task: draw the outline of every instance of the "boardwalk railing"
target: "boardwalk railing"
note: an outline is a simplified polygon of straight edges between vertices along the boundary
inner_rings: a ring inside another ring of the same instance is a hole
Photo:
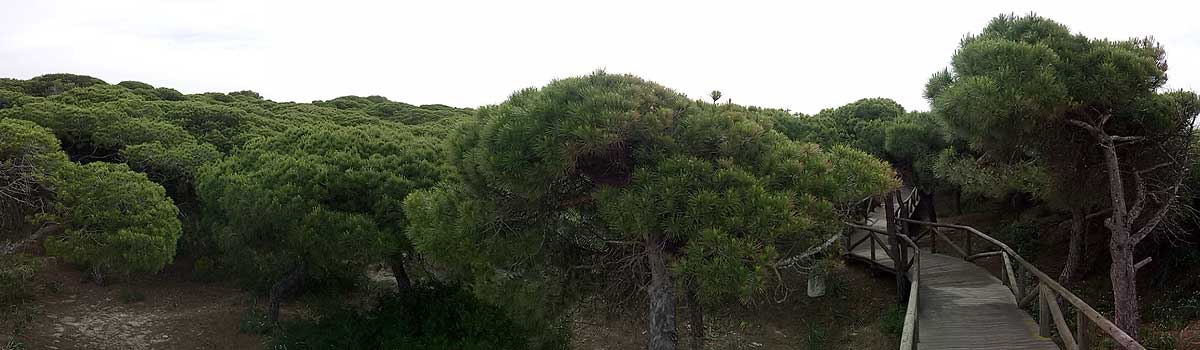
[[[980,259],[998,257],[1003,261],[1003,268],[999,277],[1014,295],[1019,308],[1037,299],[1039,332],[1042,337],[1052,337],[1051,326],[1057,331],[1057,338],[1066,350],[1090,350],[1094,346],[1093,328],[1097,328],[1121,348],[1131,350],[1145,350],[1143,346],[1070,291],[1022,257],[1007,245],[971,227],[911,219],[918,196],[915,189],[905,199],[897,190],[883,199],[887,222],[885,230],[869,226],[847,223],[848,226],[866,231],[866,236],[853,243],[847,238],[847,252],[869,240],[872,247],[871,261],[875,261],[873,246],[877,243],[884,247],[894,265],[889,267],[896,272],[900,300],[908,305],[900,348],[904,350],[916,349],[919,339],[917,319],[920,309],[918,298],[921,266],[918,242],[928,237],[931,252],[936,252],[938,239],[947,245],[965,261],[974,262]],[[1067,324],[1067,312],[1060,307],[1059,298],[1075,309],[1076,320],[1074,329]],[[961,247],[942,231],[958,230],[966,233]],[[976,254],[975,237],[985,242],[980,248],[991,249]],[[883,245],[876,234],[887,235],[891,245]],[[1026,286],[1023,272],[1032,275],[1035,280]],[[919,227],[915,236],[909,229],[914,226]]]

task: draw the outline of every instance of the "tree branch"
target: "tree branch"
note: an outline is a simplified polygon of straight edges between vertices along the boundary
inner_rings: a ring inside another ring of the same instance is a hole
[[[1133,222],[1137,220],[1144,208],[1146,196],[1146,188],[1141,176],[1140,177],[1141,172],[1134,172],[1133,176],[1135,195],[1135,199],[1129,213],[1129,222]]]
[[[1135,271],[1141,268],[1146,265],[1152,261],[1152,257],[1148,257],[1144,259],[1135,264],[1134,269]]]
[[[1147,237],[1162,220],[1166,215],[1176,199],[1180,185],[1178,182],[1172,189],[1171,195],[1167,199],[1151,218],[1138,231],[1132,238],[1132,244],[1136,245],[1142,240]],[[1183,176],[1180,176],[1179,182],[1182,182]]]
[[[1065,121],[1070,124],[1084,129],[1089,132],[1093,134],[1098,134],[1102,132],[1100,129],[1092,125],[1082,121],[1073,119],[1066,119]]]

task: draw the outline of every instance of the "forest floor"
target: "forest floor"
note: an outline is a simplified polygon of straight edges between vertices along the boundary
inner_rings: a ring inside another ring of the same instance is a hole
[[[723,350],[728,349],[895,349],[899,338],[884,331],[888,323],[885,316],[890,311],[893,317],[890,323],[894,327],[902,323],[899,309],[895,309],[895,281],[885,272],[871,272],[866,265],[841,265],[830,274],[826,296],[810,298],[805,294],[806,278],[794,271],[784,274],[784,283],[794,290],[781,302],[770,301],[756,305],[744,306],[735,302],[723,307],[706,310],[705,321],[707,349]],[[578,312],[574,322],[573,348],[583,350],[605,350],[646,348],[646,320],[640,314],[639,304],[625,307],[623,311],[585,309]],[[689,348],[691,326],[686,308],[677,306],[677,320],[679,329],[680,349]]]
[[[262,341],[258,336],[239,332],[239,324],[253,298],[239,289],[218,284],[193,282],[185,266],[173,265],[162,273],[142,279],[116,282],[105,287],[84,281],[84,274],[54,258],[40,258],[43,264],[35,299],[18,308],[4,311],[5,322],[0,322],[0,338],[8,337],[18,327],[16,339],[0,339],[0,345],[13,349],[243,349],[263,349]]]
[[[0,323],[0,343],[6,349],[218,349],[247,350],[264,348],[262,336],[240,332],[240,322],[255,302],[252,295],[231,286],[192,281],[189,265],[177,264],[154,276],[100,286],[87,282],[83,273],[55,258],[43,257],[35,299],[20,308],[4,312],[5,321]],[[707,311],[708,349],[890,349],[896,347],[897,337],[886,334],[883,324],[888,312],[899,314],[894,308],[894,286],[886,273],[872,272],[864,265],[842,266],[834,271],[825,296],[811,299],[805,295],[804,275],[794,272],[784,274],[785,282],[793,289],[785,300],[750,306],[735,304]],[[573,349],[634,349],[645,347],[644,320],[635,316],[637,309],[629,308],[628,314],[583,310],[575,322]],[[679,310],[681,349],[688,342],[686,308]],[[22,327],[15,339],[7,338],[15,324]]]

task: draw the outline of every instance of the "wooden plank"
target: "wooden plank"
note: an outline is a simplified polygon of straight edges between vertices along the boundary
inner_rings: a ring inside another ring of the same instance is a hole
[[[1026,293],[1024,297],[1018,301],[1018,308],[1022,308],[1031,301],[1041,293],[1035,292],[1031,293]],[[1030,288],[1028,290],[1034,291],[1038,291],[1040,287],[1040,283],[1038,281],[1034,281]]]
[[[897,236],[898,241],[910,248],[912,263],[908,271],[900,271],[897,275],[907,273],[913,282],[907,292],[909,309],[905,312],[906,324],[911,313],[913,317],[911,331],[905,330],[902,336],[909,335],[912,349],[992,349],[1055,350],[1059,347],[1048,339],[1037,336],[1036,322],[1016,306],[1016,300],[1010,290],[985,269],[955,256],[930,253],[927,249],[912,248],[910,237]],[[872,253],[864,243],[846,255],[850,258],[871,263],[867,257]],[[890,258],[879,254],[879,261],[871,264],[897,266]],[[873,228],[855,231],[855,235],[872,234]],[[876,249],[889,251],[891,247],[883,246]],[[878,210],[875,215],[884,216],[884,210]]]
[[[1109,336],[1112,340],[1125,349],[1130,350],[1146,350],[1143,346],[1110,321],[1103,317],[1093,308],[1064,287],[1059,284],[1052,278],[1018,255],[1007,245],[969,226],[936,223],[907,219],[898,219],[903,221],[936,226],[953,228],[967,231],[993,244],[1012,255],[1012,258],[1034,275],[1041,283],[1043,287],[1048,288],[1076,307],[1079,311],[1084,313],[1099,329]]]
[[[890,256],[894,263],[900,259],[896,250],[898,246],[897,227],[898,222],[895,213],[895,204],[900,202],[900,196],[898,191],[893,191],[890,198],[885,198],[886,218],[886,229],[888,236],[888,243],[889,247],[888,251],[893,252]],[[900,291],[898,299],[898,303],[903,303],[906,296],[904,290],[903,272],[897,264],[895,270],[895,279],[897,291]]]
[[[1020,281],[1015,277],[1016,275],[1013,270],[1012,264],[1008,255],[1009,254],[1002,254],[1003,260],[1004,265],[1010,289],[1013,293],[1016,299],[1019,300],[1022,298],[1020,287]]]
[[[1042,286],[1039,286],[1038,298],[1039,302],[1039,318],[1038,322],[1039,328],[1039,335],[1043,337],[1050,337],[1050,320],[1049,303],[1053,303],[1053,300],[1049,300],[1044,292],[1046,287]]]
[[[966,257],[970,255],[946,236],[943,235],[939,232],[935,233],[936,238],[940,238],[946,243],[950,245],[954,250],[960,254],[960,257]]]
[[[1045,288],[1040,290],[1042,292],[1047,300],[1050,312],[1054,319],[1055,327],[1059,331],[1060,338],[1067,350],[1078,350],[1075,338],[1070,328],[1066,323],[1063,315],[1058,303],[1054,300],[1055,298],[1052,292]]]
[[[1090,322],[1084,314],[1080,312],[1076,312],[1076,327],[1077,345],[1080,350],[1092,350],[1092,334],[1090,324]]]
[[[1003,251],[991,251],[979,253],[972,255],[966,257],[965,260],[969,261],[973,261],[979,259],[987,257],[996,256],[1000,255],[1004,253]]]
[[[851,243],[847,244],[847,251],[851,251],[866,240],[870,238],[870,235],[864,235],[864,236],[853,243]],[[847,237],[847,241],[849,241],[851,235],[848,234],[846,237]]]

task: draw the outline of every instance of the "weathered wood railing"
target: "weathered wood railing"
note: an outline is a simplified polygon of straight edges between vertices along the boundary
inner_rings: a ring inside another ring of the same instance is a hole
[[[891,193],[882,200],[885,207],[886,229],[859,224],[847,223],[850,227],[866,231],[865,236],[851,243],[852,235],[847,235],[846,248],[848,253],[867,241],[871,245],[870,260],[877,263],[876,244],[883,248],[893,263],[891,267],[896,273],[900,302],[908,304],[900,348],[904,350],[916,349],[919,342],[918,316],[920,311],[919,298],[921,264],[919,242],[925,238],[929,239],[931,253],[936,252],[938,240],[948,245],[954,253],[969,262],[999,256],[1004,265],[999,277],[1013,294],[1019,308],[1036,298],[1039,302],[1038,322],[1040,336],[1052,337],[1051,326],[1056,330],[1059,342],[1068,350],[1090,350],[1095,343],[1092,329],[1097,328],[1121,348],[1129,350],[1145,350],[1143,346],[1070,291],[1022,257],[1004,243],[968,226],[910,219],[919,199],[915,188],[906,198],[898,191]],[[1076,320],[1074,329],[1068,326],[1066,312],[1059,305],[1059,298],[1076,309]],[[961,246],[953,241],[942,229],[966,231]],[[976,253],[974,239],[980,239],[995,249]],[[1025,272],[1035,278],[1031,285],[1025,284]],[[877,234],[887,235],[890,244],[884,244]],[[917,233],[910,232],[910,226],[920,227]]]
[[[1040,335],[1050,338],[1052,325],[1057,332],[1058,338],[1066,350],[1091,349],[1094,343],[1092,328],[1099,328],[1102,334],[1110,338],[1123,349],[1145,349],[1143,346],[1069,290],[1062,286],[1053,278],[1038,269],[1005,244],[969,226],[957,225],[899,218],[898,221],[920,225],[926,228],[920,236],[931,235],[950,245],[956,253],[965,260],[973,262],[980,259],[999,256],[1003,262],[1003,269],[1000,277],[1014,294],[1019,306],[1024,306],[1036,298],[1039,302],[1038,322]],[[1076,309],[1076,323],[1074,331],[1067,324],[1067,313],[1059,306],[1059,298]],[[965,231],[964,247],[958,246],[941,230],[942,228]],[[997,249],[974,254],[972,237],[980,238]],[[1014,271],[1023,271],[1032,275],[1035,280],[1032,285],[1026,286],[1023,278],[1016,278],[1022,274]]]
[[[886,229],[851,223],[846,223],[847,226],[865,231],[865,236],[852,243],[853,234],[847,234],[846,246],[847,252],[868,241],[870,245],[870,261],[878,265],[880,260],[876,255],[877,247],[883,247],[885,252],[893,263],[890,267],[895,273],[900,303],[906,303],[904,326],[901,335],[901,350],[915,350],[919,341],[919,329],[918,318],[920,307],[918,293],[920,289],[921,257],[918,244],[908,235],[902,233],[903,229],[896,217],[908,217],[916,207],[915,190],[906,199],[897,192],[883,199],[885,209]],[[879,239],[878,234],[887,235],[889,243],[885,244]]]

